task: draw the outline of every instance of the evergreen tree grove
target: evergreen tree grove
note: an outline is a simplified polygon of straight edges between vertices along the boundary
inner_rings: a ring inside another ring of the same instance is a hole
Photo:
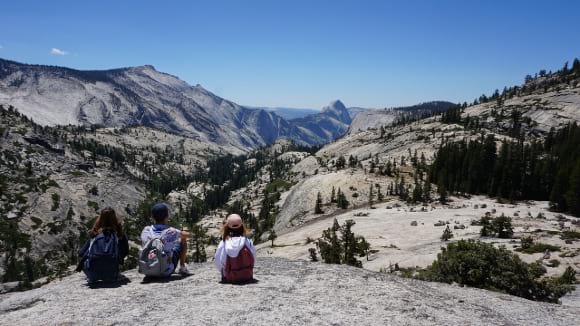
[[[482,194],[510,200],[549,200],[551,207],[556,211],[567,212],[580,217],[580,145],[580,129],[577,124],[573,123],[556,132],[553,129],[543,142],[533,140],[526,144],[522,140],[512,141],[502,141],[497,151],[497,142],[493,135],[483,136],[475,140],[443,144],[436,153],[434,161],[429,171],[428,179],[437,185],[442,199],[447,192],[459,194]]]

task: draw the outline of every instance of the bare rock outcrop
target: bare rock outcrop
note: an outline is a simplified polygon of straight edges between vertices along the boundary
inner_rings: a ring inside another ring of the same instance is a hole
[[[258,261],[255,272],[256,283],[240,286],[219,284],[217,273],[211,263],[192,266],[193,275],[186,278],[176,277],[168,282],[143,284],[141,276],[134,271],[126,272],[127,280],[123,284],[92,289],[86,286],[82,274],[77,274],[34,290],[0,296],[0,325],[60,325],[64,324],[103,325],[153,324],[178,325],[457,325],[576,325],[580,317],[580,311],[570,307],[536,302],[489,291],[412,280],[350,267],[264,257]]]

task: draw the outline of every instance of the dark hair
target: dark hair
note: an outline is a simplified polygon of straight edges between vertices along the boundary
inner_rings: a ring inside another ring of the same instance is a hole
[[[154,219],[156,223],[160,223],[167,219],[169,215],[169,207],[164,203],[156,203],[151,209],[151,215],[153,219]]]
[[[122,225],[119,221],[115,212],[114,209],[110,207],[105,207],[107,208],[102,209],[100,214],[97,218],[89,234],[91,238],[106,230],[116,232],[117,236],[121,236],[123,234]]]

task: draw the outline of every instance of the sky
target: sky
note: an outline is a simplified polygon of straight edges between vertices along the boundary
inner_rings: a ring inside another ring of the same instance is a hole
[[[492,0],[470,1],[460,0],[368,0],[298,0],[128,1],[66,1],[21,0],[3,2],[0,12],[0,58],[27,63],[56,65],[79,69],[106,69],[151,64],[158,70],[172,74],[193,85],[199,84],[218,95],[243,105],[281,107],[320,108],[335,99],[340,99],[348,106],[379,108],[414,104],[432,100],[471,101],[483,93],[489,94],[505,86],[521,84],[526,74],[533,74],[541,69],[556,70],[580,55],[580,1]]]

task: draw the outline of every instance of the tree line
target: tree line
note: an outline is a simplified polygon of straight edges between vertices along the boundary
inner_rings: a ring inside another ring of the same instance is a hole
[[[558,131],[551,130],[544,142],[533,140],[527,143],[522,140],[501,140],[498,150],[497,141],[494,135],[483,135],[478,139],[444,143],[438,150],[429,172],[429,179],[438,186],[439,192],[448,192],[460,194],[483,194],[508,200],[549,200],[551,206],[554,210],[580,216],[580,146],[580,128],[574,122]]]

